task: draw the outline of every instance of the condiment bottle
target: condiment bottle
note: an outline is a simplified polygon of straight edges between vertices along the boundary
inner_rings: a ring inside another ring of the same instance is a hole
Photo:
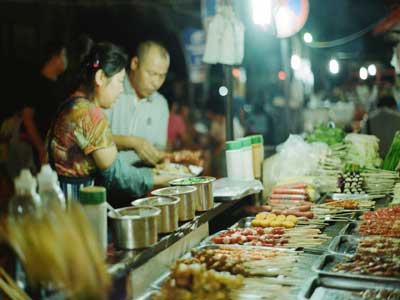
[[[35,179],[31,173],[28,169],[22,169],[19,176],[14,179],[15,194],[10,200],[8,207],[8,212],[10,217],[18,218],[28,214],[33,215],[38,214],[41,204],[40,198],[36,191],[37,184]]]
[[[233,140],[235,141],[228,141],[225,143],[226,161],[227,173],[227,177],[231,179],[242,179],[243,168],[242,163],[242,142],[238,140]]]
[[[39,193],[43,207],[48,207],[52,205],[52,203],[56,202],[64,209],[66,209],[66,204],[65,197],[59,185],[57,173],[51,169],[50,165],[42,165],[40,173],[37,176],[38,181],[39,185]]]
[[[249,137],[245,137],[243,138],[237,139],[242,142],[242,164],[243,168],[242,173],[242,179],[245,180],[252,180],[254,179],[253,164],[252,143],[251,138]]]
[[[107,250],[107,215],[106,194],[106,190],[104,187],[94,186],[89,186],[87,187],[82,187],[79,192],[79,201],[83,206],[85,213],[97,239],[100,245],[105,254]]]
[[[252,148],[253,166],[254,178],[259,179],[263,178],[262,177],[262,166],[264,158],[264,153],[263,136],[261,135],[252,135],[250,136],[252,144]]]

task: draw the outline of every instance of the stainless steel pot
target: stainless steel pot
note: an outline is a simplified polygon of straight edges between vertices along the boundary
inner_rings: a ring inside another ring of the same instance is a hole
[[[157,243],[158,239],[157,219],[162,212],[159,208],[147,206],[138,206],[134,207],[125,207],[116,210],[123,216],[118,217],[113,212],[109,212],[108,216],[110,218],[115,246],[122,249],[137,249],[151,246]]]
[[[175,186],[187,186],[189,185],[197,187],[197,198],[196,211],[206,211],[212,209],[214,206],[214,200],[213,195],[212,182],[216,180],[216,178],[207,176],[203,176],[199,177],[183,178],[173,180],[169,182],[170,185]]]
[[[149,197],[136,200],[130,203],[135,206],[153,206],[158,208],[162,211],[158,219],[158,233],[169,233],[177,230],[178,228],[179,215],[178,214],[178,206],[180,201],[180,197],[162,196],[152,196],[154,197]]]
[[[195,216],[196,207],[197,201],[197,188],[193,186],[173,186],[159,189],[152,191],[152,195],[159,196],[175,196],[180,198],[179,207],[179,221],[185,221],[192,220]]]

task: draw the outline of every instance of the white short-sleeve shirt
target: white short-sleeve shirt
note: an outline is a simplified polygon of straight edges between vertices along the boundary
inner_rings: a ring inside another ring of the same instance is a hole
[[[163,150],[166,148],[167,140],[167,133],[169,113],[167,101],[160,93],[156,92],[146,98],[139,100],[129,81],[128,75],[124,80],[124,89],[113,106],[105,111],[110,123],[111,130],[114,135],[131,135],[144,138],[151,143],[158,149]],[[130,163],[140,160],[134,151],[122,151],[121,155]]]

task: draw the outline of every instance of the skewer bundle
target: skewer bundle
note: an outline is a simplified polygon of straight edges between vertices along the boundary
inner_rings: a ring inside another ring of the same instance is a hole
[[[379,169],[368,169],[361,173],[364,178],[364,188],[366,192],[370,195],[379,195],[392,194],[395,183],[399,182],[400,178],[398,172]]]
[[[87,220],[79,204],[72,204],[68,212],[55,205],[39,218],[36,216],[26,215],[17,219],[9,218],[0,228],[1,238],[9,243],[18,255],[24,267],[30,284],[35,285],[50,283],[75,299],[106,299],[110,285],[110,278],[104,260],[104,256]]]
[[[0,288],[9,299],[14,300],[31,300],[31,299],[17,284],[7,273],[3,268],[0,268]]]

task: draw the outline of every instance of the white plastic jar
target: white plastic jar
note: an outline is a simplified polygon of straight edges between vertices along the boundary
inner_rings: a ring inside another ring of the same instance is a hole
[[[107,251],[107,215],[106,194],[106,190],[104,187],[94,186],[90,186],[86,187],[82,187],[79,192],[79,201],[83,206],[85,213],[102,250],[103,250],[105,255]]]
[[[242,179],[242,142],[237,140],[233,140],[235,141],[228,141],[225,143],[226,163],[227,173],[227,177],[231,179],[238,179],[238,180]]]
[[[252,142],[251,137],[244,137],[237,140],[241,141],[242,145],[242,156],[241,154],[242,160],[242,179],[245,180],[253,180],[254,178],[253,165],[253,159]]]

